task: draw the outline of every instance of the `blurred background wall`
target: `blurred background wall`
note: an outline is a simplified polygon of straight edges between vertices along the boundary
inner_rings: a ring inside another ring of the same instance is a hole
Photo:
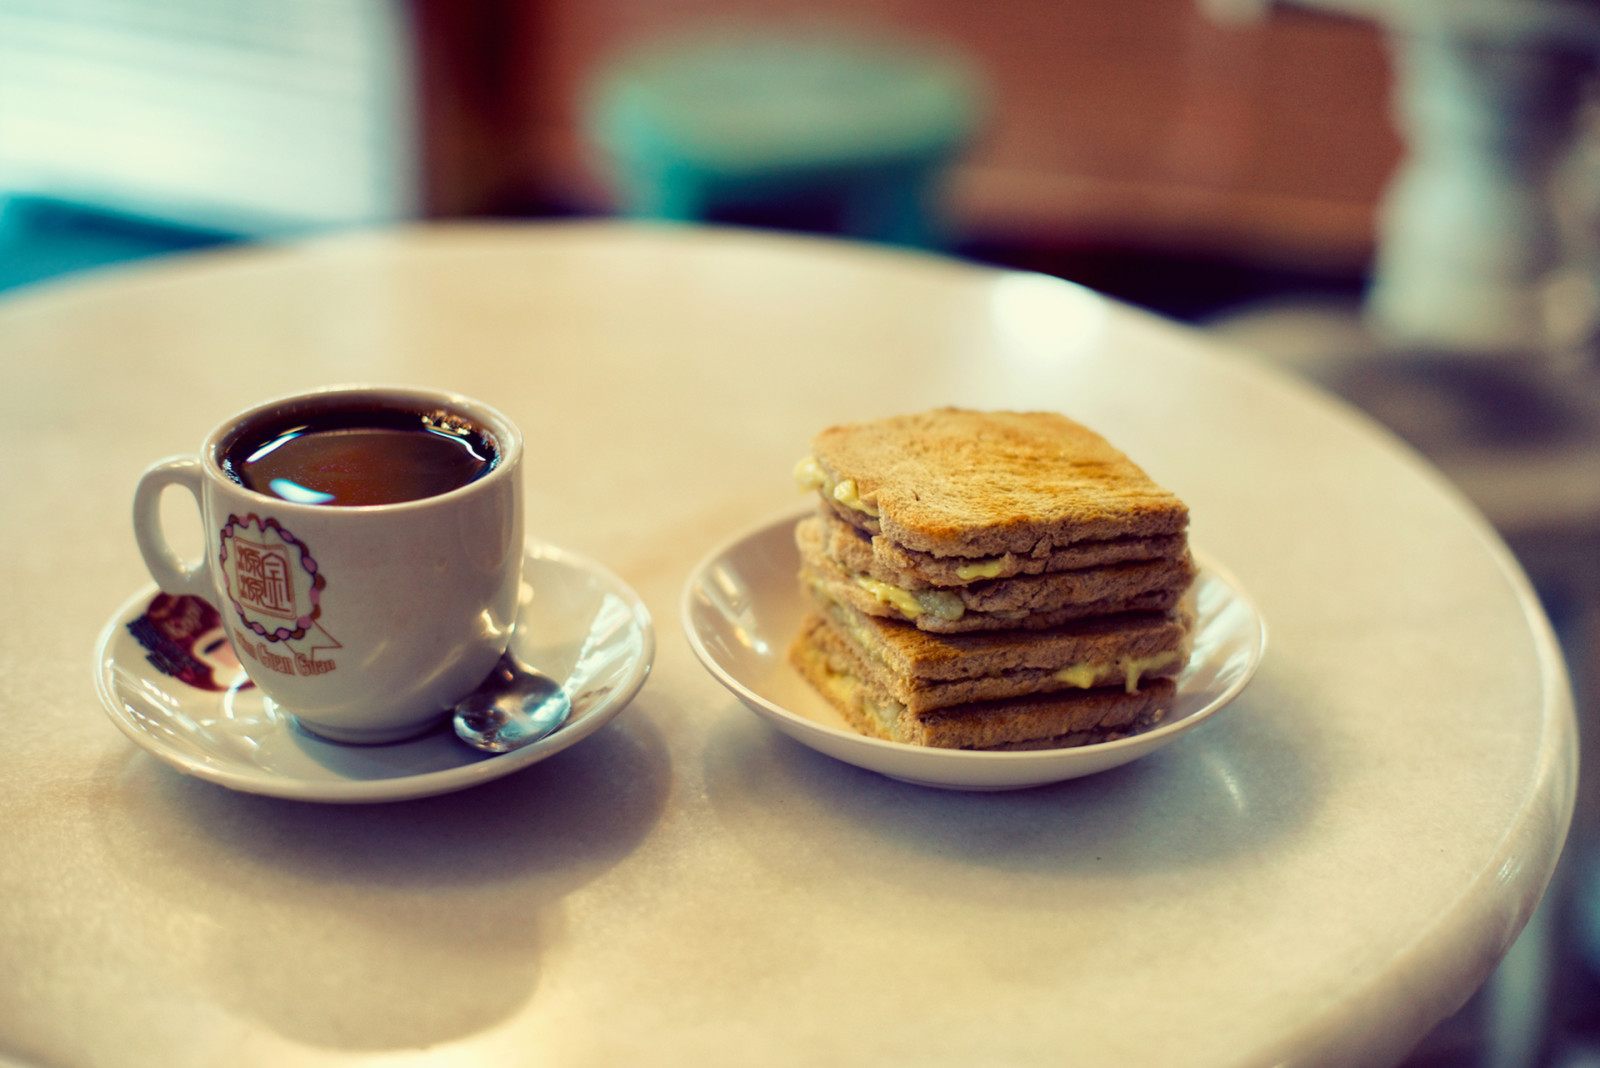
[[[420,52],[426,209],[434,215],[595,212],[612,205],[577,116],[584,85],[607,60],[656,37],[731,19],[760,19],[892,33],[948,46],[968,56],[989,85],[987,120],[979,138],[953,169],[944,198],[957,244],[1011,255],[1144,250],[1328,275],[1358,276],[1372,255],[1374,209],[1401,150],[1389,120],[1389,65],[1382,33],[1371,23],[1286,6],[1257,21],[1221,21],[1187,0],[1076,3],[1036,0],[977,5],[951,0],[889,0],[741,3],[724,0],[596,0],[586,3],[511,1],[464,5],[419,0],[413,6]]]
[[[1372,23],[1285,6],[1258,20],[1229,24],[1185,0],[1072,3],[1038,0],[976,5],[947,0],[742,2],[735,0],[480,0],[476,2],[352,0],[0,0],[0,193],[35,210],[39,200],[174,227],[173,240],[271,236],[412,217],[600,214],[614,205],[578,114],[585,86],[609,60],[657,37],[735,20],[860,30],[943,45],[968,57],[987,85],[985,124],[941,191],[954,243],[980,254],[1052,264],[1064,254],[1101,253],[1082,265],[1116,283],[1114,257],[1140,251],[1356,279],[1371,258],[1373,208],[1400,150],[1388,118],[1389,66],[1382,37]],[[12,253],[12,279],[26,275]]]

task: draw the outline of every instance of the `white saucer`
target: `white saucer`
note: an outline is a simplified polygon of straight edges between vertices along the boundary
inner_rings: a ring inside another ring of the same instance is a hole
[[[535,763],[585,739],[620,712],[641,688],[654,660],[654,631],[649,612],[634,591],[604,568],[581,556],[550,545],[529,542],[524,559],[522,606],[511,647],[521,660],[568,686],[574,697],[569,722],[545,739],[507,754],[492,755],[473,750],[456,738],[448,722],[419,738],[386,746],[338,745],[305,732],[249,684],[219,629],[178,645],[156,642],[156,656],[130,629],[131,624],[151,641],[147,611],[160,594],[151,584],[119,608],[100,635],[96,658],[97,691],[113,722],[140,747],[183,772],[238,791],[303,800],[350,803],[402,800],[450,792],[495,779]],[[176,606],[203,613],[209,606],[199,603]]]
[[[1261,615],[1235,580],[1198,552],[1195,594],[1198,615],[1190,664],[1179,677],[1175,704],[1159,728],[1115,741],[1066,749],[994,752],[917,747],[864,736],[851,729],[837,710],[815,691],[787,661],[787,650],[811,604],[797,582],[799,559],[793,536],[799,514],[762,525],[715,549],[690,575],[682,600],[683,624],[693,650],[712,675],[764,719],[797,741],[845,762],[919,785],[968,790],[994,790],[1027,787],[1083,776],[1125,764],[1166,745],[1223,707],[1244,688],[1261,660],[1266,636]]]

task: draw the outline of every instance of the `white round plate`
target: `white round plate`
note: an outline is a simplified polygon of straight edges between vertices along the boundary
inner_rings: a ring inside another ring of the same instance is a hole
[[[850,728],[840,713],[809,685],[787,661],[787,650],[811,606],[798,581],[799,558],[792,535],[800,514],[765,524],[718,547],[690,574],[681,604],[684,628],[694,652],[711,674],[760,716],[797,741],[840,760],[918,785],[967,790],[1000,790],[1040,785],[1094,773],[1130,762],[1170,743],[1224,706],[1244,688],[1259,664],[1265,645],[1265,627],[1257,609],[1233,578],[1196,551],[1199,573],[1195,583],[1197,618],[1190,662],[1178,679],[1175,705],[1158,728],[1111,742],[1063,749],[995,752],[918,747],[864,736]]]
[[[476,751],[457,739],[448,721],[421,737],[391,745],[362,746],[333,743],[305,732],[250,684],[225,640],[214,609],[202,601],[176,608],[200,614],[194,638],[164,643],[154,631],[146,612],[161,594],[151,584],[120,607],[100,635],[96,658],[97,691],[112,721],[140,747],[179,770],[234,790],[300,800],[346,803],[392,801],[447,793],[498,778],[547,758],[592,734],[627,706],[647,678],[654,656],[654,628],[648,611],[635,592],[610,572],[582,556],[549,545],[530,542],[525,551],[521,608],[511,647],[521,660],[567,686],[574,703],[568,722],[544,739],[509,753],[494,755]]]

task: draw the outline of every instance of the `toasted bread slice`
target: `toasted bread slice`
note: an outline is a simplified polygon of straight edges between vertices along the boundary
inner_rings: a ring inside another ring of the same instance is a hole
[[[835,601],[849,604],[871,615],[908,620],[924,630],[946,633],[1013,628],[1039,629],[1082,617],[1137,610],[1163,611],[1174,607],[1193,580],[1194,566],[1188,554],[1174,560],[1139,561],[1102,567],[988,581],[957,587],[908,590],[872,576],[843,568],[824,552],[820,521],[812,515],[796,525],[796,543],[801,556],[801,579]]]
[[[1080,542],[1183,534],[1189,518],[1186,506],[1092,430],[1053,412],[979,412],[947,408],[918,414],[830,428],[814,437],[807,477],[822,490],[824,502],[843,519],[868,532],[883,535],[907,550],[949,557],[1037,556]]]
[[[943,557],[904,548],[882,533],[874,535],[840,518],[831,508],[820,508],[817,517],[824,552],[846,569],[861,572],[909,590],[965,585],[997,579],[1107,566],[1121,563],[1178,559],[1184,556],[1188,545],[1183,534],[1082,541],[1065,546],[1044,546],[1039,555],[1020,555],[1011,551],[992,557]]]
[[[1051,610],[1005,615],[968,611],[953,619],[922,612],[912,619],[901,610],[853,582],[841,582],[802,567],[800,577],[802,584],[818,595],[846,603],[868,614],[886,618],[913,621],[917,628],[930,633],[955,634],[1012,629],[1032,631],[1057,627],[1076,620],[1132,612],[1165,612],[1176,606],[1184,595],[1180,590],[1162,590],[1121,599],[1067,604]]]
[[[907,744],[960,749],[1025,749],[1060,748],[1112,740],[1153,726],[1170,710],[1177,689],[1167,678],[1148,680],[1131,694],[1121,686],[962,704],[917,713],[874,688],[854,650],[819,616],[811,616],[802,624],[801,633],[789,650],[791,663],[860,733]]]
[[[1191,614],[1186,604],[1169,613],[1134,613],[1086,620],[1043,631],[998,631],[951,635],[930,634],[906,623],[869,616],[845,605],[818,597],[819,612],[856,656],[863,676],[876,690],[916,713],[964,703],[1070,690],[1117,686],[1133,693],[1146,680],[1177,675],[1188,661]]]

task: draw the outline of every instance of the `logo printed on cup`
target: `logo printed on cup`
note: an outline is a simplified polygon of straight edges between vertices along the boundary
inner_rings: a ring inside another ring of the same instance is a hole
[[[342,647],[316,620],[321,613],[321,591],[328,585],[308,549],[274,518],[263,519],[252,513],[242,519],[232,514],[221,530],[218,562],[225,578],[224,590],[240,622],[256,636],[270,643],[282,643],[287,656],[236,631],[232,640],[237,649],[269,669],[285,674],[320,675],[336,670],[337,662],[317,654]],[[304,649],[290,646],[304,641]]]
[[[221,548],[218,560],[224,571],[228,596],[241,621],[258,635],[270,641],[291,641],[303,638],[321,612],[320,595],[327,583],[306,547],[273,518],[262,519],[252,513],[242,519],[232,514],[220,533]]]

